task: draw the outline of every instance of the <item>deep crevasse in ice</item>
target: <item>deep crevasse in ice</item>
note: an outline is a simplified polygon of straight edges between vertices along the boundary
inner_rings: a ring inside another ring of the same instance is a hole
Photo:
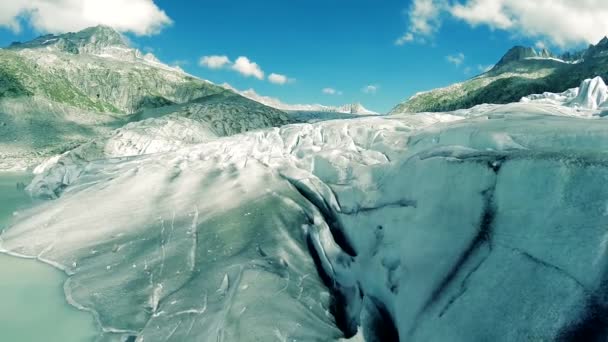
[[[71,276],[65,288],[75,303],[96,312],[108,339],[136,335],[141,341],[220,340],[333,341],[361,329],[358,337],[368,341],[398,339],[405,341],[452,340],[505,340],[589,338],[606,335],[606,301],[605,297],[608,227],[608,121],[544,115],[555,107],[536,103],[476,108],[466,119],[444,114],[404,115],[295,125],[240,135],[160,154],[86,162],[68,155],[33,181],[30,190],[43,194],[56,194],[60,197],[20,215],[14,226],[3,233],[1,248],[11,253],[38,258],[64,268]]]

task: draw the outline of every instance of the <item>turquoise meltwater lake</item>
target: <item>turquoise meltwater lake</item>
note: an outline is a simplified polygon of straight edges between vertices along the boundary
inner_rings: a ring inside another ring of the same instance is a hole
[[[67,275],[50,266],[35,260],[23,259],[0,254],[0,340],[15,342],[63,342],[94,341],[99,335],[99,330],[92,315],[86,312],[81,311],[68,304],[64,296],[63,285]],[[33,178],[30,174],[20,173],[0,173],[0,230],[6,227],[14,212],[31,204],[31,198],[17,185],[21,183],[26,184]]]

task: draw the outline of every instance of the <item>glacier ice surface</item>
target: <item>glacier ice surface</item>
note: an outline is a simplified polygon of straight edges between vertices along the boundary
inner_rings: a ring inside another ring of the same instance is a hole
[[[70,276],[66,287],[74,304],[94,312],[108,340],[132,336],[140,341],[225,340],[325,341],[338,339],[424,341],[593,339],[608,334],[606,284],[608,205],[608,120],[580,114],[568,106],[533,102],[499,106],[488,105],[446,114],[395,115],[292,125],[231,136],[151,154],[120,156],[104,155],[98,160],[65,156],[62,162],[48,167],[29,186],[31,193],[57,197],[22,213],[0,237],[0,249],[8,254],[34,257],[63,269]]]

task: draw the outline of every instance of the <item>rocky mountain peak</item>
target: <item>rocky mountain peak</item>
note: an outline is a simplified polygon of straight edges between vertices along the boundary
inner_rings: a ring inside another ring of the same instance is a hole
[[[127,43],[121,34],[117,31],[109,26],[99,25],[99,26],[88,28],[76,33],[68,34],[67,38],[85,45],[108,46],[113,46],[128,47]]]
[[[531,47],[515,46],[508,51],[495,66],[498,67],[512,62],[519,61],[529,58],[533,58],[537,57],[544,58],[551,58],[555,56],[547,49],[543,48],[542,50],[538,51]]]
[[[554,55],[546,48],[542,48],[538,53],[539,57],[548,58],[554,57]]]
[[[45,48],[56,49],[64,52],[76,54],[89,53],[100,53],[109,48],[129,48],[128,44],[121,34],[109,26],[100,25],[93,27],[87,28],[78,32],[72,32],[58,35],[50,34],[41,36],[31,41],[23,43],[17,42],[11,44],[10,49],[30,49]]]
[[[502,58],[499,62],[499,64],[524,59],[524,58],[535,57],[537,56],[537,52],[533,48],[529,47],[520,46],[516,46],[507,51],[507,52]]]
[[[603,39],[598,42],[598,44],[594,45],[590,45],[590,46],[584,54],[584,58],[587,59],[599,58],[604,57],[608,57],[608,37],[604,37]]]

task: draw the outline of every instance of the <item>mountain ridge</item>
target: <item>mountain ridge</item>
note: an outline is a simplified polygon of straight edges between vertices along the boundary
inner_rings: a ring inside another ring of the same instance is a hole
[[[52,48],[69,53],[77,54],[80,53],[94,53],[105,48],[113,47],[130,48],[125,38],[116,30],[108,26],[103,25],[93,26],[77,32],[70,32],[56,35],[52,34],[44,35],[27,42],[13,42],[7,49],[41,48]]]
[[[14,43],[6,49],[0,49],[0,92],[0,98],[26,96],[35,94],[44,96],[55,102],[63,103],[88,110],[121,114],[131,114],[145,108],[152,108],[170,104],[183,103],[201,97],[222,92],[226,90],[209,82],[187,74],[181,69],[168,66],[149,53],[145,54],[137,49],[130,47],[120,33],[106,26],[98,26],[73,33],[42,36],[26,43]]]
[[[393,108],[389,114],[409,112],[434,112],[449,111],[468,108],[485,103],[502,104],[519,101],[524,96],[546,92],[559,93],[578,86],[583,80],[597,77],[608,78],[608,38],[604,38],[599,42],[582,51],[569,53],[557,56],[546,50],[537,51],[533,48],[529,48],[518,46],[511,48],[497,63],[492,69],[468,80],[444,87],[418,93]]]
[[[235,92],[250,99],[268,106],[274,108],[286,111],[324,112],[331,113],[349,114],[356,115],[377,115],[378,113],[365,108],[362,104],[357,102],[340,106],[330,106],[319,104],[287,104],[276,98],[271,97],[258,94],[254,89],[249,89],[241,91],[224,82],[221,86],[227,89]]]

